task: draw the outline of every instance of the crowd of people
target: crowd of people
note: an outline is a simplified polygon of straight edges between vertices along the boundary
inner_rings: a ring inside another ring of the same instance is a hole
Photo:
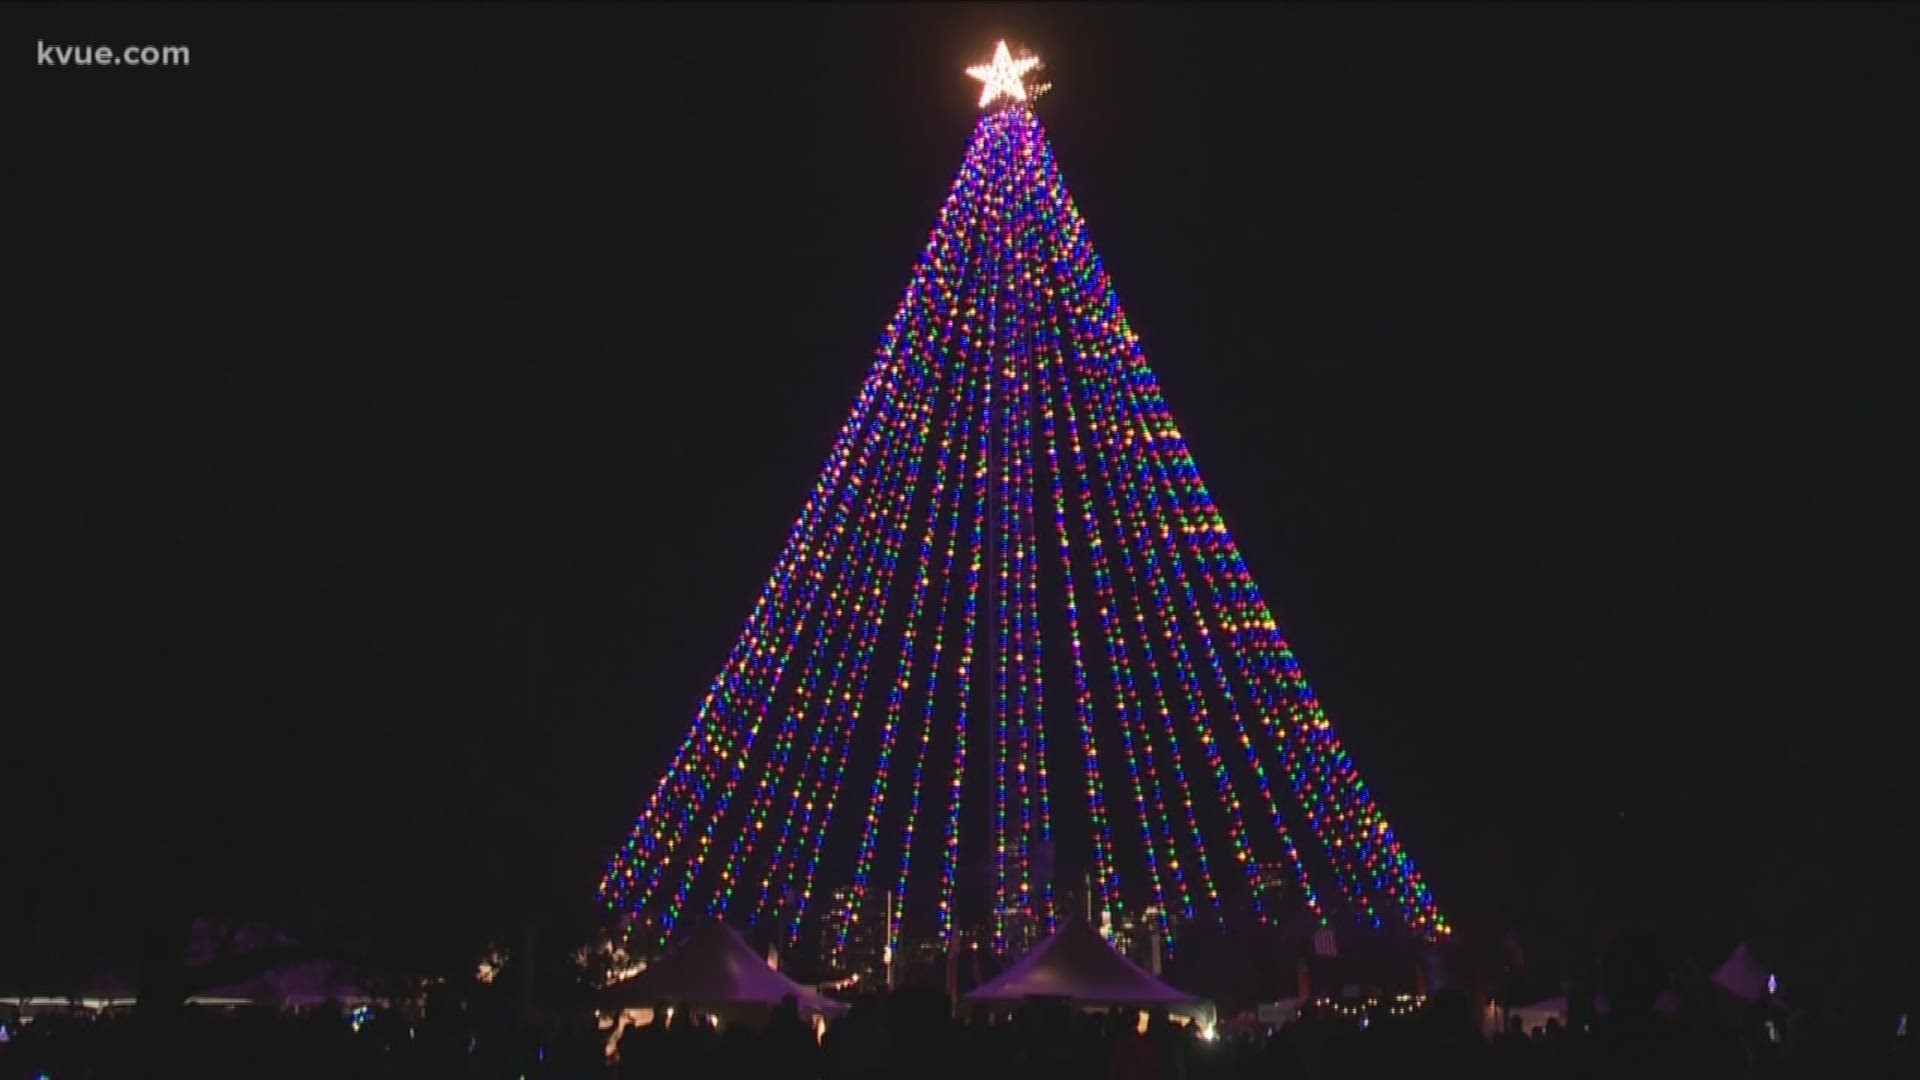
[[[905,992],[863,999],[821,1033],[789,1001],[761,1022],[724,1024],[687,1007],[614,1035],[589,1018],[541,1025],[484,1022],[468,1014],[410,1017],[402,1012],[190,1010],[161,1024],[138,1015],[49,1017],[0,1025],[0,1080],[99,1080],[160,1075],[338,1080],[469,1078],[539,1080],[766,1077],[776,1080],[1219,1080],[1357,1080],[1425,1075],[1496,1080],[1785,1080],[1911,1076],[1911,1044],[1894,1019],[1816,1006],[1782,1019],[1704,1011],[1664,1017],[1644,1002],[1625,1001],[1581,1031],[1550,1024],[1535,1032],[1513,1029],[1486,1037],[1482,1009],[1459,993],[1441,992],[1412,1014],[1356,1017],[1314,1012],[1276,1028],[1215,1030],[1179,1024],[1164,1013],[1032,1006],[1005,1017],[980,1013],[954,1018],[943,995]]]

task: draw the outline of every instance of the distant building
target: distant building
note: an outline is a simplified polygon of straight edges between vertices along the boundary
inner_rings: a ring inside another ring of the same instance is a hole
[[[842,975],[860,974],[863,980],[880,978],[884,973],[883,954],[885,947],[883,920],[877,912],[863,912],[860,904],[854,901],[852,888],[843,887],[832,892],[819,924],[818,953],[823,968]]]
[[[1147,970],[1157,972],[1170,929],[1166,913],[1156,905],[1151,905],[1137,913],[1128,911],[1117,903],[1111,913],[1103,912],[1099,928],[1102,936],[1120,953]]]
[[[1003,917],[1006,946],[1006,957],[1010,959],[1024,955],[1047,936],[1047,927],[1044,919],[1040,914],[1029,909],[1014,909],[1006,912]]]

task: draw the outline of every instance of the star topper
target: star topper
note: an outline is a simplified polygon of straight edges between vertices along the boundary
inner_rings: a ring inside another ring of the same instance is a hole
[[[1042,66],[1039,57],[1027,54],[1017,59],[1012,55],[1006,42],[1002,40],[997,44],[994,56],[990,63],[972,66],[967,69],[967,75],[983,82],[979,106],[985,109],[1003,96],[1011,102],[1025,102],[1033,100],[1050,88],[1047,84],[1025,85],[1024,76]]]

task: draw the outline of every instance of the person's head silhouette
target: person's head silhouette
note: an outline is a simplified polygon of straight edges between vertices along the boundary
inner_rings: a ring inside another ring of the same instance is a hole
[[[1649,934],[1635,933],[1618,938],[1607,948],[1603,961],[1603,985],[1610,1014],[1622,1018],[1642,1018],[1652,1015],[1655,999],[1666,986],[1667,979],[1658,944]]]

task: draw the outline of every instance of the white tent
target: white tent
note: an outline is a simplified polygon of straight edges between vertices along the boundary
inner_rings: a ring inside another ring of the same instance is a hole
[[[606,1003],[615,1007],[684,1006],[715,1014],[741,1015],[765,1011],[790,996],[795,999],[803,1015],[830,1016],[844,1012],[848,1006],[804,987],[770,967],[767,961],[721,921],[707,920],[660,959],[635,976],[606,989]]]
[[[207,991],[204,997],[294,1008],[306,1008],[330,1003],[348,1007],[370,1004],[379,998],[356,974],[342,967],[320,959],[273,968],[245,981]]]
[[[1068,922],[1009,969],[963,997],[968,1003],[1015,1004],[1031,999],[1058,999],[1083,1007],[1166,1007],[1170,1014],[1210,1025],[1216,1016],[1212,1003],[1160,981],[1111,948],[1092,928],[1077,920]]]
[[[1276,1027],[1294,1022],[1298,1017],[1306,999],[1299,996],[1292,996],[1271,1002],[1261,1003],[1256,1006],[1255,1014],[1259,1023]]]
[[[1568,999],[1563,995],[1521,1006],[1510,1007],[1505,1013],[1505,1021],[1510,1024],[1515,1019],[1519,1020],[1523,1032],[1530,1033],[1539,1028],[1543,1028],[1549,1020],[1554,1020],[1564,1027],[1568,1021]]]
[[[1773,991],[1768,985],[1772,977],[1752,955],[1747,943],[1740,943],[1709,979],[1715,987],[1743,1002],[1754,1003]]]
[[[1535,1029],[1544,1027],[1549,1019],[1555,1020],[1564,1027],[1568,1024],[1569,1009],[1567,996],[1560,995],[1524,1005],[1512,1006],[1505,1010],[1501,1023],[1508,1023],[1515,1018],[1520,1019],[1524,1031],[1530,1033]],[[1651,1002],[1653,1013],[1671,1019],[1679,1012],[1679,998],[1672,990],[1662,990]],[[1593,1000],[1593,1016],[1607,1016],[1610,1011],[1609,1003],[1604,994],[1596,994]]]

